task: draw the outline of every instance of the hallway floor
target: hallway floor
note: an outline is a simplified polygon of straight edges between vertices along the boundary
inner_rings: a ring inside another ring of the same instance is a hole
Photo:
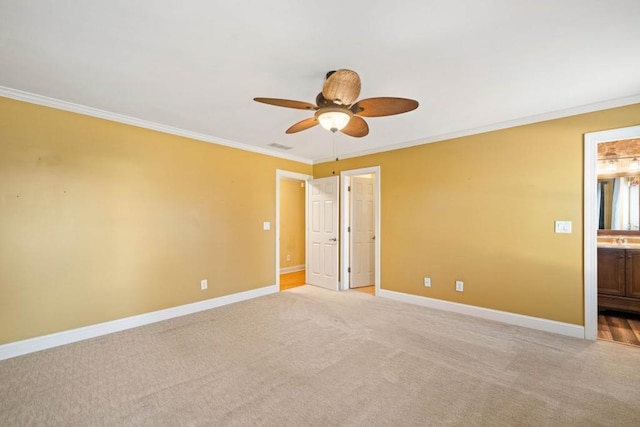
[[[283,291],[295,288],[306,284],[305,270],[289,273],[285,273],[280,275],[280,291]],[[371,295],[375,295],[375,286],[371,285],[352,289],[351,290],[369,294]]]
[[[305,274],[305,270],[295,272],[282,274],[280,276],[280,290],[282,291],[294,288],[300,286],[305,285],[305,281],[306,279]]]

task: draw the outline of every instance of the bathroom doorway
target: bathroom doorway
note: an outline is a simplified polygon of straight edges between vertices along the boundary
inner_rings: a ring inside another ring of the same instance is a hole
[[[628,186],[640,185],[640,168],[637,161],[640,157],[640,126],[585,134],[584,236],[585,294],[585,339],[600,339],[640,346],[640,272],[634,275],[633,270],[640,271],[640,262],[637,268],[633,268],[636,259],[640,260],[640,233],[637,229],[638,220],[633,218],[636,206],[630,206],[640,202],[624,195],[633,193]]]

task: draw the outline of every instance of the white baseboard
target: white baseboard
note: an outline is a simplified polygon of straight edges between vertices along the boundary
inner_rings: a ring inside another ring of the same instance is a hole
[[[93,325],[6,344],[0,346],[0,360],[3,360],[67,344],[157,322],[203,311],[279,292],[275,284],[265,287],[224,296],[166,309]]]
[[[380,289],[376,295],[386,298],[431,308],[467,315],[498,322],[572,337],[584,339],[585,338],[583,326],[566,323],[523,315],[447,301],[426,297]]]
[[[282,274],[296,272],[305,270],[306,266],[304,265],[298,265],[296,266],[292,266],[280,268],[280,274]]]

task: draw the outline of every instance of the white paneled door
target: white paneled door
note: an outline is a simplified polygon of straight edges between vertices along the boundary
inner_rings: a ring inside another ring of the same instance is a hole
[[[307,259],[307,283],[313,285],[338,291],[338,204],[339,180],[338,176],[310,180],[308,184],[309,188],[308,211],[309,219]]]
[[[361,177],[355,176],[351,178],[350,191],[350,239],[351,253],[350,262],[350,288],[374,285],[375,256],[375,235],[374,212],[374,179],[369,177]]]

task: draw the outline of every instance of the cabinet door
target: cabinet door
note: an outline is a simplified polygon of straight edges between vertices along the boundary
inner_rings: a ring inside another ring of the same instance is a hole
[[[603,294],[617,296],[625,296],[626,273],[625,268],[625,249],[602,248],[598,248],[598,293]],[[638,268],[636,273],[640,275],[640,268]]]
[[[626,297],[640,298],[640,250],[636,249],[628,249],[626,252]]]

